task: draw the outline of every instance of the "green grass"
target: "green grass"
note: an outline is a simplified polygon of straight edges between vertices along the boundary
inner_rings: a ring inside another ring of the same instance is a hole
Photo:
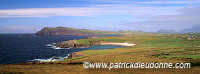
[[[89,44],[89,41],[100,41],[121,42],[125,42],[136,43],[137,45],[133,47],[125,47],[112,49],[96,50],[86,50],[78,52],[81,54],[84,54],[84,56],[76,57],[72,59],[63,60],[58,62],[64,63],[73,62],[90,62],[99,63],[106,62],[104,63],[119,62],[145,62],[143,63],[158,62],[166,63],[168,62],[173,63],[182,62],[180,63],[187,62],[196,63],[198,64],[200,59],[200,39],[188,40],[184,38],[186,38],[190,36],[200,36],[200,34],[134,34],[130,35],[126,35],[119,37],[98,37],[91,39],[87,39],[75,40],[81,44]],[[28,73],[64,73],[62,74],[69,73],[91,73],[93,74],[98,72],[99,73],[111,74],[114,73],[140,73],[138,74],[148,73],[152,74],[163,73],[173,74],[175,73],[179,74],[180,72],[183,73],[191,73],[199,74],[200,66],[195,64],[196,67],[189,68],[185,69],[136,69],[122,69],[124,68],[108,70],[109,69],[86,69],[81,65],[73,65],[51,64],[47,64],[49,65],[44,64],[42,65],[36,64],[34,65],[0,65],[0,73],[8,72],[17,73],[21,72]],[[189,60],[186,58],[190,58]],[[158,55],[156,56],[153,55]],[[162,57],[167,57],[165,58]]]
[[[93,33],[95,33],[97,35],[115,35],[128,34],[148,34],[146,32],[134,31],[124,31],[120,32],[114,31],[104,31],[96,30],[82,29],[78,29],[66,27],[57,27],[53,28],[49,27],[45,27],[45,29],[53,31],[62,30],[74,30],[82,32]]]
[[[104,54],[111,53],[113,51],[103,50],[85,50],[87,51],[82,51],[82,53],[87,54],[93,55],[100,54]]]
[[[123,47],[121,48],[110,49],[98,50],[89,50],[81,51],[81,53],[85,54],[94,55],[107,54],[113,53],[114,52],[118,50],[122,50],[127,48],[128,47]]]
[[[200,59],[200,54],[193,54],[189,55],[174,55],[162,56],[165,57],[170,58],[174,57],[179,58],[189,58]]]
[[[112,49],[106,50],[96,50],[82,51],[86,54],[95,55],[103,54],[120,53],[122,52],[120,51],[121,49],[123,52],[126,51],[129,53],[133,49],[139,48],[140,51],[151,50],[151,52],[149,54],[155,55],[153,54],[160,54],[162,58],[163,57],[166,57],[171,58],[169,57],[186,58],[190,58],[199,59],[199,57],[198,55],[194,55],[192,54],[199,53],[200,49],[200,48],[196,46],[199,46],[200,40],[196,39],[197,40],[188,40],[181,37],[179,37],[183,35],[152,35],[150,36],[146,35],[142,36],[132,35],[132,36],[114,37],[99,37],[92,39],[87,39],[79,40],[81,43],[81,40],[83,44],[89,41],[103,41],[120,42],[127,42],[138,43],[138,45],[134,47],[130,47],[130,49],[123,48],[119,48],[119,50],[111,50]],[[166,54],[171,54],[168,56],[164,55]],[[176,55],[176,54],[180,54],[181,55]],[[173,37],[176,36],[175,38]],[[129,51],[126,50],[131,50]],[[153,51],[154,50],[156,51]]]
[[[125,38],[121,37],[97,37],[93,39],[87,39],[75,40],[80,44],[89,44],[89,41],[103,41],[116,42],[128,42],[132,40],[132,39]]]
[[[57,62],[67,61],[65,60],[70,61],[80,59],[92,56],[90,55],[82,55],[84,56],[77,57],[70,59],[62,60]]]
[[[105,35],[110,34],[108,35],[119,34],[117,32],[111,31],[104,31],[94,30],[82,29],[78,29],[66,27],[55,27],[57,28],[46,27],[45,29],[53,31],[62,30],[74,30],[82,32],[93,33],[97,34],[98,35]]]
[[[80,44],[90,44],[89,40],[90,41],[89,39],[82,39],[80,40],[74,40]]]

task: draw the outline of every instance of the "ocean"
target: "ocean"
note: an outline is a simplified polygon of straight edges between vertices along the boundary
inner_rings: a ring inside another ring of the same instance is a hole
[[[61,59],[54,60],[52,61],[57,61],[62,60],[66,57],[71,53],[86,50],[96,50],[107,49],[111,49],[116,48],[123,47],[125,46],[111,45],[106,45],[96,46],[85,48],[79,48],[61,49],[55,49],[49,46],[46,45],[50,44],[55,43],[63,41],[73,40],[78,39],[83,39],[88,37],[90,36],[76,36],[72,35],[62,36],[34,36],[34,34],[23,34],[17,33],[19,34],[0,34],[0,64],[10,64],[21,63],[34,62],[49,61],[53,58],[58,57]],[[117,35],[98,35],[101,36],[119,36]]]

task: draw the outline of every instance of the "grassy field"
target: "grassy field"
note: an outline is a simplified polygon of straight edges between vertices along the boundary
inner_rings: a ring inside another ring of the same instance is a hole
[[[121,42],[126,42],[138,44],[136,46],[132,47],[125,47],[112,49],[96,50],[87,50],[79,52],[77,53],[80,54],[84,54],[84,56],[74,58],[60,61],[52,62],[38,63],[34,63],[15,65],[0,65],[0,73],[35,73],[56,74],[77,73],[90,73],[94,74],[98,73],[111,74],[119,74],[117,73],[124,74],[130,74],[134,73],[139,74],[148,73],[152,74],[153,73],[157,74],[158,73],[162,73],[167,74],[176,73],[181,74],[179,73],[188,74],[199,74],[200,72],[200,38],[199,40],[200,34],[136,34],[132,35],[126,35],[118,37],[96,37],[91,39],[87,39],[75,40],[81,44],[89,44],[89,41],[100,41]],[[192,68],[176,69],[150,69],[146,68],[132,69],[125,68],[115,69],[107,70],[109,69],[97,68],[93,68],[87,69],[83,68],[82,63],[85,62],[103,63],[101,62],[108,63],[130,62],[138,62],[149,63],[153,62],[164,63],[174,63],[181,62],[179,63],[189,62],[192,64]]]

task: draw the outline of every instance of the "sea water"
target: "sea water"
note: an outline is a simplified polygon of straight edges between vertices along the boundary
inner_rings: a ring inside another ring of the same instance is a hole
[[[48,44],[56,43],[58,42],[72,40],[79,39],[83,39],[89,37],[87,36],[75,36],[71,35],[63,36],[34,36],[34,34],[29,35],[19,34],[0,34],[0,64],[11,64],[20,63],[33,62],[50,61],[55,61],[64,60],[64,58],[68,57],[69,54],[75,52],[86,50],[94,50],[105,49],[109,49],[123,47],[125,46],[108,45],[96,46],[85,48],[74,48],[66,49],[62,48],[60,49],[56,49],[49,45]],[[107,36],[119,36],[117,35],[104,35]],[[54,57],[58,58],[60,59],[53,59]]]

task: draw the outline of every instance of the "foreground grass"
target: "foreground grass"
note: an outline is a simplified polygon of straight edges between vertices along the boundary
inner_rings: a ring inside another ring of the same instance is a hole
[[[126,73],[124,74],[131,73],[182,73],[186,74],[191,73],[197,74],[200,73],[200,68],[198,64],[199,62],[200,64],[200,55],[199,57],[200,51],[200,40],[198,39],[194,39],[190,40],[186,38],[193,36],[191,35],[171,35],[151,34],[147,34],[145,35],[129,35],[121,37],[98,37],[91,39],[86,39],[78,40],[76,41],[82,44],[88,44],[88,41],[104,41],[119,42],[123,42],[136,43],[137,45],[133,47],[127,47],[111,49],[99,50],[87,50],[79,52],[79,54],[85,54],[84,56],[78,57],[71,59],[64,60],[51,63],[51,64],[39,64],[17,65],[0,65],[0,73],[47,73],[45,74],[54,73],[64,74],[69,73],[110,73]],[[196,64],[191,64],[195,67],[184,69],[123,69],[125,68],[117,69],[111,69],[111,70],[99,68],[87,69],[83,68],[82,64],[75,64],[71,65],[65,64],[60,64],[63,63],[75,63],[78,62],[90,62],[99,63],[106,62],[104,63],[134,62],[141,62],[148,63],[155,62],[166,63],[189,62],[194,63]]]
[[[175,55],[163,56],[169,58],[175,57],[180,58],[187,58],[200,59],[200,54],[192,54],[188,55]]]

